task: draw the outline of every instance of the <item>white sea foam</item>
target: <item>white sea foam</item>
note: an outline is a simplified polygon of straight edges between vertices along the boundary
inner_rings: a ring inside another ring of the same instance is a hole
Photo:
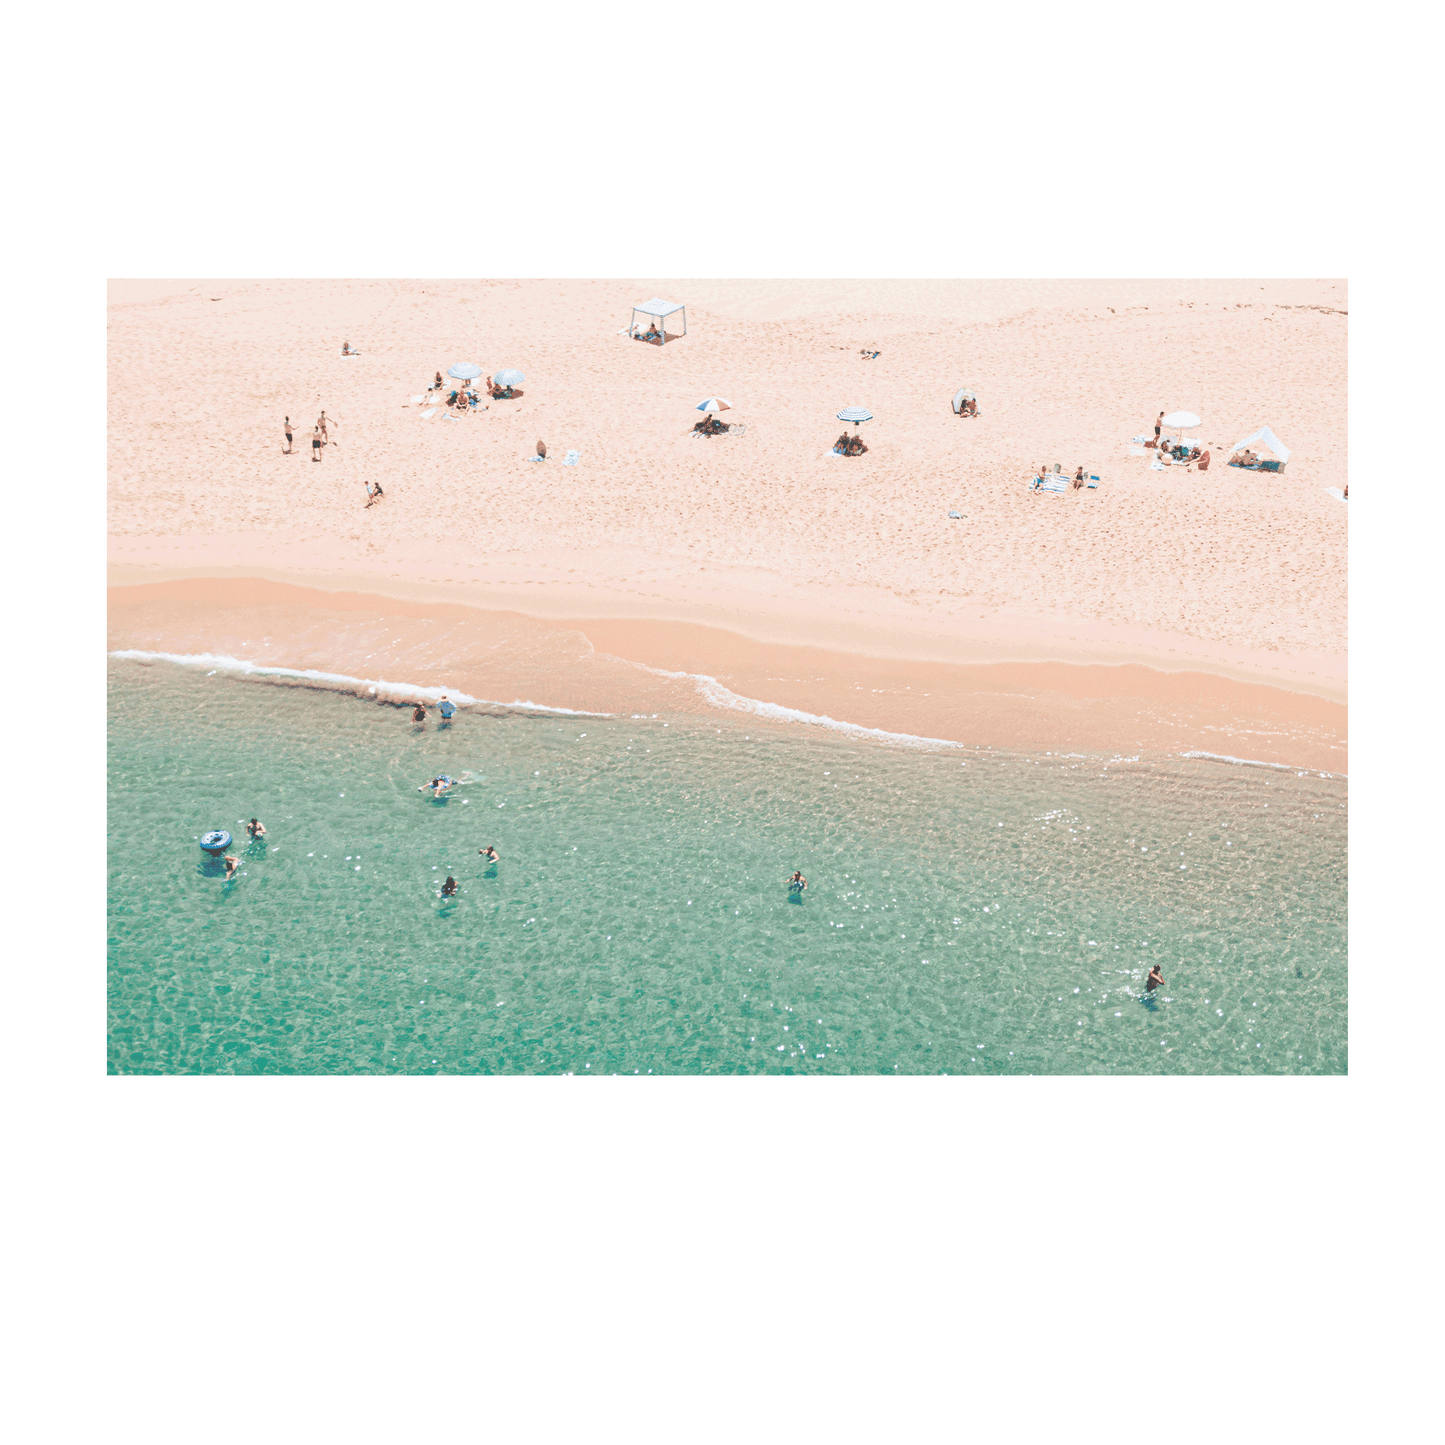
[[[1258,760],[1254,760],[1202,751],[1189,751],[1179,755],[1186,758],[1218,761],[1235,765],[1255,767],[1295,773],[1301,775],[1314,772],[1321,777],[1347,779],[1347,775]]]
[[[458,705],[509,708],[553,714],[587,717],[612,715],[607,713],[594,713],[518,700],[507,702],[478,698],[452,688],[365,678],[310,669],[299,669],[260,663],[212,653],[184,654],[132,650],[112,651],[109,656],[120,660],[163,661],[179,665],[205,667],[212,670],[262,677],[290,678],[309,683],[364,690],[403,698],[436,701],[445,695]]]
[[[709,675],[669,671],[634,662],[630,664],[658,676],[693,682],[701,696],[713,706],[746,713],[768,720],[799,723],[822,727],[854,737],[875,739],[907,746],[935,748],[957,748],[965,745],[957,742],[881,730],[750,698],[733,692]]]

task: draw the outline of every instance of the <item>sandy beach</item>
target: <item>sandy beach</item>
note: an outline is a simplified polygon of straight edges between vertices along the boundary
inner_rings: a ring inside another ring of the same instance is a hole
[[[198,653],[461,688],[489,698],[613,711],[706,696],[698,676],[746,698],[866,727],[996,745],[1193,749],[1346,772],[1346,504],[1330,493],[1346,486],[1346,289],[1343,281],[733,282],[646,279],[608,282],[239,281],[112,282],[108,317],[110,648]],[[520,397],[463,418],[411,401],[457,360],[525,371]],[[1198,413],[1212,469],[1153,471],[1128,442],[1175,408]],[[686,304],[688,334],[659,349],[620,336],[634,303],[657,294]],[[1278,477],[1225,467],[1232,443],[1266,424],[1292,451]],[[1041,496],[1027,490],[1036,467],[1097,470],[1098,489]],[[864,457],[830,457],[842,406],[869,407]],[[694,438],[697,402],[725,396],[742,435]],[[306,442],[321,408],[334,423],[318,464]],[[954,417],[949,398],[965,384],[978,391],[978,417]],[[297,425],[294,454],[283,454],[285,414]],[[386,499],[366,509],[364,484],[379,482]]]

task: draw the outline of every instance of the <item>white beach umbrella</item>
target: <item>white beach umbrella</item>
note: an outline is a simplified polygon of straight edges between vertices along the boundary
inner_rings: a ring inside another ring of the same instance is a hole
[[[873,414],[864,407],[852,406],[840,410],[836,415],[838,419],[855,424],[855,431],[858,424],[864,421],[873,419]]]
[[[448,375],[459,380],[469,380],[477,378],[483,374],[483,369],[478,365],[468,362],[457,362],[448,368]]]
[[[696,407],[699,411],[708,412],[719,412],[723,410],[731,409],[731,403],[725,399],[717,397],[710,397]]]
[[[494,375],[493,380],[494,384],[504,387],[512,387],[521,383],[525,380],[524,372],[516,369],[503,369]]]
[[[1167,428],[1174,429],[1183,429],[1198,426],[1201,420],[1199,416],[1187,411],[1176,411],[1164,416],[1162,425]]]

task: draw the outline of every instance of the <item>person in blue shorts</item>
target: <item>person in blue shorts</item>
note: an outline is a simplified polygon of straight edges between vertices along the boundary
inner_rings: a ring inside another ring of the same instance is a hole
[[[444,721],[449,721],[453,716],[456,710],[456,705],[450,701],[446,695],[443,695],[439,704],[439,710]]]

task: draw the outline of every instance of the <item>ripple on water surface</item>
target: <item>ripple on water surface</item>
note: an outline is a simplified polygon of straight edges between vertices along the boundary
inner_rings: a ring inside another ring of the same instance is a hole
[[[109,1062],[112,1072],[1025,1073],[1314,1073],[1346,1070],[1345,782],[1199,760],[899,747],[750,718],[565,718],[467,710],[449,727],[411,725],[408,710],[335,692],[121,660],[110,668]],[[238,876],[226,883],[196,843],[214,825],[237,834]],[[442,801],[417,791],[438,771],[471,780]],[[1158,962],[1168,986],[1141,1003],[1145,973]],[[270,831],[247,846],[243,821],[255,813]],[[790,900],[783,881],[800,867],[809,890]],[[437,896],[449,872],[460,884],[455,899]]]

